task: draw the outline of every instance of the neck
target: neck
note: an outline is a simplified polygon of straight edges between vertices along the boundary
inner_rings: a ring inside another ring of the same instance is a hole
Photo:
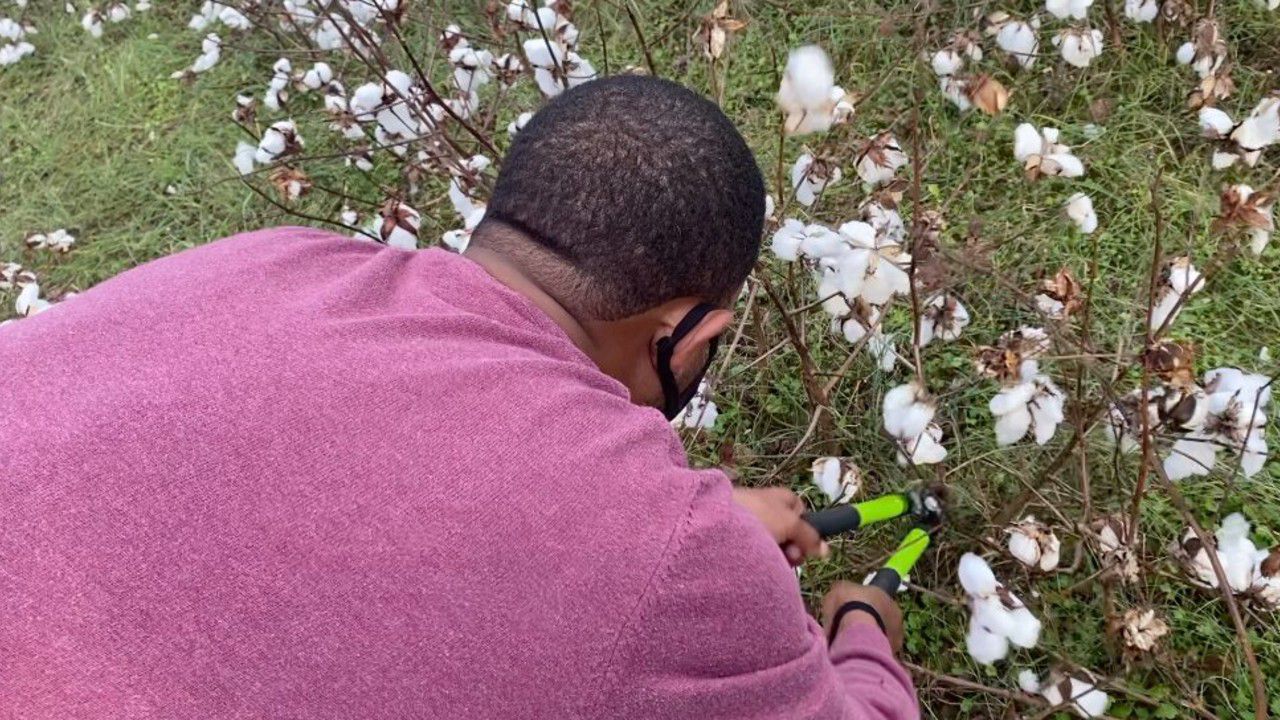
[[[593,338],[586,325],[575,317],[552,295],[504,255],[486,247],[473,245],[465,251],[466,257],[479,265],[495,279],[513,291],[523,296],[550,317],[566,334],[575,345],[594,360],[599,351],[598,344]]]

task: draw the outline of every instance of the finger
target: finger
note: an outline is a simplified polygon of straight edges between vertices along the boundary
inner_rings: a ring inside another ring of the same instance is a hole
[[[803,550],[793,543],[788,543],[783,546],[783,550],[790,564],[794,566],[800,565],[805,560],[805,554]]]
[[[812,525],[797,516],[792,524],[787,536],[788,541],[798,546],[803,553],[804,558],[822,556],[824,543],[817,531]]]

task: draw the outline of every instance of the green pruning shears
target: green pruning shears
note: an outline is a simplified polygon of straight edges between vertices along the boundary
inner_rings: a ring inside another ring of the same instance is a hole
[[[927,488],[922,490],[884,495],[858,503],[842,505],[806,514],[803,518],[814,527],[823,538],[854,531],[871,524],[892,520],[909,515],[917,522],[905,535],[894,552],[867,584],[881,589],[891,596],[898,592],[903,577],[907,575],[931,543],[931,531],[942,523],[943,499],[940,489]]]

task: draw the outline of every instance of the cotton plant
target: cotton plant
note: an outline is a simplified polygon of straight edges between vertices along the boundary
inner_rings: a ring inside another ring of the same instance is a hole
[[[0,67],[15,64],[35,52],[35,46],[28,40],[28,36],[35,34],[35,30],[32,26],[19,23],[8,17],[0,17]]]
[[[556,8],[568,5],[548,0],[543,7],[536,7],[533,0],[514,0],[507,5],[506,12],[507,17],[518,29],[535,35],[549,37],[571,49],[576,47],[579,31],[569,18],[559,13]]]
[[[507,131],[510,138],[514,139],[518,133],[522,130],[532,118],[534,113],[530,111],[526,111],[521,113],[511,122],[507,125]]]
[[[1002,11],[990,13],[986,18],[986,33],[995,38],[997,46],[1016,61],[1023,70],[1031,70],[1034,66],[1039,48],[1038,32],[1040,19],[1034,16],[1029,20],[1022,20]]]
[[[1200,292],[1203,288],[1202,276],[1187,256],[1178,256],[1168,261],[1162,271],[1160,284],[1157,288],[1156,302],[1152,309],[1150,324],[1151,330],[1157,330],[1173,322],[1190,296]]]
[[[229,29],[243,31],[251,29],[254,23],[238,9],[229,3],[212,0],[205,0],[197,13],[193,14],[188,23],[189,28],[196,31],[203,31],[212,23],[219,22]],[[286,10],[290,9],[292,3],[286,2]],[[313,18],[315,11],[311,11]]]
[[[1207,546],[1191,528],[1187,529],[1180,543],[1173,547],[1173,553],[1192,582],[1206,588],[1219,589],[1220,583],[1209,553],[1216,556],[1230,591],[1255,603],[1265,609],[1276,610],[1280,605],[1280,549],[1259,549],[1250,538],[1251,525],[1241,513],[1234,513],[1224,518]]]
[[[1059,539],[1050,527],[1037,520],[1034,515],[1028,515],[1003,530],[1008,537],[1007,546],[1010,555],[1029,568],[1043,572],[1050,572],[1059,567],[1061,544]]]
[[[671,422],[673,426],[691,429],[704,429],[709,430],[713,428],[718,417],[719,413],[717,406],[709,397],[710,387],[705,379],[700,383],[697,391],[689,403]]]
[[[945,342],[957,340],[970,321],[969,312],[954,294],[940,293],[925,301],[921,313],[919,335],[919,347],[928,346],[935,339]]]
[[[1061,56],[1066,63],[1078,68],[1086,68],[1101,54],[1103,47],[1103,35],[1101,31],[1095,28],[1069,28],[1060,31],[1052,37],[1052,42],[1059,50]]]
[[[478,154],[467,159],[455,167],[450,167],[451,175],[448,194],[454,210],[464,222],[468,222],[470,218],[478,212],[479,214],[472,226],[483,216],[486,204],[477,198],[484,172],[492,162],[486,155]]]
[[[1225,447],[1239,457],[1241,471],[1247,479],[1261,471],[1269,455],[1265,437],[1266,416],[1264,411],[1270,401],[1271,395],[1268,376],[1243,372],[1236,368],[1225,367],[1206,371],[1203,382],[1204,408],[1197,423],[1187,428],[1188,434],[1174,442],[1164,462],[1164,470],[1171,480],[1210,474],[1216,463],[1218,452]]]
[[[795,49],[790,52],[778,92],[774,98],[785,115],[784,130],[788,135],[799,135],[828,130],[832,125],[846,121],[853,115],[854,107],[844,90],[835,84],[834,71],[828,56],[818,45],[807,45]]]
[[[1068,707],[1079,717],[1088,719],[1104,717],[1110,702],[1110,697],[1091,682],[1072,676],[1064,676],[1055,672],[1042,681],[1032,669],[1021,670],[1018,676],[1019,687],[1026,693],[1040,695],[1053,707]]]
[[[1059,129],[1050,127],[1037,128],[1030,123],[1022,123],[1015,128],[1014,147],[1015,160],[1023,164],[1024,172],[1028,180],[1035,180],[1042,176],[1058,176],[1070,178],[1081,177],[1085,172],[1084,164],[1071,151],[1069,146],[1059,143]]]
[[[864,183],[873,188],[886,184],[893,180],[898,170],[909,163],[909,157],[902,149],[895,136],[886,131],[875,135],[860,145],[856,167],[857,173]]]
[[[25,242],[31,249],[44,249],[64,253],[68,252],[76,241],[76,237],[63,229],[59,228],[48,233],[36,233],[26,238]]]
[[[811,482],[826,498],[830,504],[842,504],[851,502],[861,490],[863,483],[863,476],[860,468],[846,458],[824,457],[814,460],[811,466]]]
[[[924,388],[914,381],[891,389],[885,394],[882,404],[883,427],[888,435],[893,438],[897,446],[899,464],[922,465],[940,463],[947,455],[947,451],[941,444],[942,430],[934,421],[936,406],[933,399]]]
[[[1037,645],[1041,629],[1041,623],[1024,603],[997,579],[987,562],[974,553],[965,553],[960,559],[958,571],[960,582],[966,594],[970,617],[966,646],[971,657],[980,664],[991,665],[1007,657],[1011,647],[1032,648]]]

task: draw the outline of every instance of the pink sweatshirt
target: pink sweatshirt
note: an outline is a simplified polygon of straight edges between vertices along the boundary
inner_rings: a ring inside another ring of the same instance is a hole
[[[794,575],[761,524],[733,502],[725,475],[688,469],[681,444],[659,412],[630,405],[625,388],[598,371],[547,316],[463,257],[436,250],[407,253],[304,228],[279,228],[232,237],[133,269],[41,315],[0,328],[0,701],[0,716],[20,718],[698,718],[917,718],[912,684],[875,627],[852,624],[830,650],[803,605]]]

